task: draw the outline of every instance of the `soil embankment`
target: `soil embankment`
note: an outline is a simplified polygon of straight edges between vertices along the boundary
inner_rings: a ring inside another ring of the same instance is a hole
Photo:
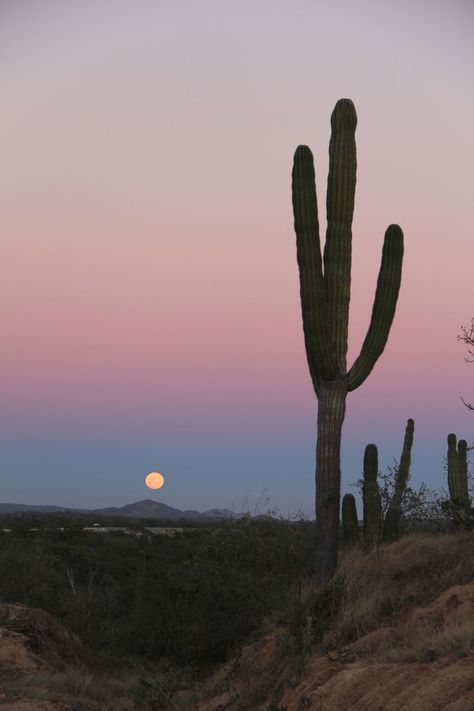
[[[237,655],[205,682],[174,693],[167,701],[141,702],[131,693],[139,674],[98,670],[80,642],[51,615],[19,605],[0,605],[0,711],[130,711],[134,709],[159,709],[166,711],[375,711],[474,711],[474,533],[437,536],[411,536],[368,555],[356,550],[345,555],[326,595],[301,604],[300,623],[269,627],[257,642],[244,646]],[[320,623],[325,614],[329,616],[322,634]]]

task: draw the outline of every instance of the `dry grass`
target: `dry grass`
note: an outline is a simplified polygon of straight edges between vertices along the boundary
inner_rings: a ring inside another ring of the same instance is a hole
[[[335,620],[325,638],[325,644],[338,647],[349,645],[359,655],[379,661],[433,661],[443,655],[469,655],[474,653],[474,623],[471,618],[474,597],[474,533],[459,533],[439,536],[410,536],[367,555],[360,551],[352,551],[342,559],[334,584],[343,589],[342,600]]]
[[[419,627],[414,627],[410,629],[404,629],[392,639],[387,639],[384,647],[375,650],[374,655],[377,661],[396,662],[434,661],[442,657],[456,657],[460,658],[474,655],[474,621],[464,621],[449,625],[438,631],[434,629]]]

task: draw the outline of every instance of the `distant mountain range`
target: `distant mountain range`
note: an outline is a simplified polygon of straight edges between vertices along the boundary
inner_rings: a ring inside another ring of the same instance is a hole
[[[203,512],[199,512],[195,510],[180,510],[150,499],[140,501],[119,507],[112,507],[96,509],[82,509],[45,505],[32,505],[5,503],[0,503],[0,513],[26,513],[30,512],[47,513],[62,513],[71,512],[94,515],[102,515],[114,517],[121,517],[150,519],[183,520],[209,520],[225,518],[240,518],[244,514],[233,512],[227,509],[216,508]]]

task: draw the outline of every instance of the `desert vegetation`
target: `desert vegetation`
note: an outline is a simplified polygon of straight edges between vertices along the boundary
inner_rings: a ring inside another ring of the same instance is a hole
[[[335,577],[318,593],[311,591],[312,565],[316,531],[313,522],[301,519],[289,521],[272,514],[184,527],[174,536],[149,536],[141,521],[128,521],[134,536],[119,532],[100,535],[82,529],[87,517],[59,515],[3,515],[0,542],[0,622],[16,633],[26,633],[33,653],[62,662],[60,668],[21,683],[14,678],[0,679],[1,692],[10,697],[14,690],[41,700],[51,695],[77,711],[124,709],[218,709],[213,700],[232,685],[229,679],[216,682],[212,672],[223,663],[242,664],[243,647],[251,657],[268,636],[272,641],[266,674],[254,676],[258,663],[250,664],[237,695],[241,704],[222,708],[298,709],[285,701],[289,691],[302,684],[316,657],[323,666],[332,659],[345,663],[384,664],[431,663],[435,660],[472,658],[474,643],[472,623],[444,611],[453,594],[467,606],[473,581],[474,539],[468,525],[460,527],[449,499],[422,486],[416,490],[406,486],[400,500],[399,540],[387,546],[381,543],[382,520],[397,490],[398,466],[383,476],[372,470],[371,484],[378,494],[380,517],[371,535],[379,537],[374,545],[366,545],[363,522],[354,520],[355,507],[350,503],[352,538],[346,538],[346,523],[340,530],[341,559]]]
[[[171,537],[149,535],[133,536],[117,533],[102,535],[75,530],[57,530],[51,526],[55,517],[48,517],[48,527],[30,530],[28,516],[2,518],[12,531],[1,535],[0,556],[0,601],[20,603],[53,613],[92,650],[118,656],[137,655],[152,659],[165,657],[178,664],[217,662],[224,660],[232,650],[261,624],[266,617],[286,608],[310,572],[311,551],[314,544],[314,524],[306,521],[285,521],[268,517],[199,526]]]

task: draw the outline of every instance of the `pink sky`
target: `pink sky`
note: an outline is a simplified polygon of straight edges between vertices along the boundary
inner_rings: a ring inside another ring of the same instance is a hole
[[[446,435],[452,431],[473,441],[473,415],[464,409],[458,397],[474,398],[474,365],[464,364],[465,348],[455,340],[461,326],[474,315],[472,279],[473,91],[472,4],[467,2],[262,2],[73,2],[16,0],[0,4],[0,48],[2,111],[0,115],[2,275],[0,280],[2,348],[2,500],[83,505],[118,504],[144,497],[143,477],[148,469],[166,469],[167,485],[160,496],[171,505],[202,508],[239,503],[247,492],[268,488],[272,502],[283,510],[313,507],[315,402],[304,356],[290,190],[291,158],[298,143],[309,143],[315,155],[320,206],[324,207],[330,113],[338,97],[352,97],[358,112],[358,178],[354,227],[350,354],[356,356],[369,321],[384,231],[392,221],[401,224],[405,234],[405,259],[400,299],[388,347],[369,379],[348,401],[343,454],[345,484],[358,477],[366,442],[377,443],[383,467],[399,456],[406,418],[415,418],[414,479],[441,486]],[[29,470],[28,490],[18,483]]]

